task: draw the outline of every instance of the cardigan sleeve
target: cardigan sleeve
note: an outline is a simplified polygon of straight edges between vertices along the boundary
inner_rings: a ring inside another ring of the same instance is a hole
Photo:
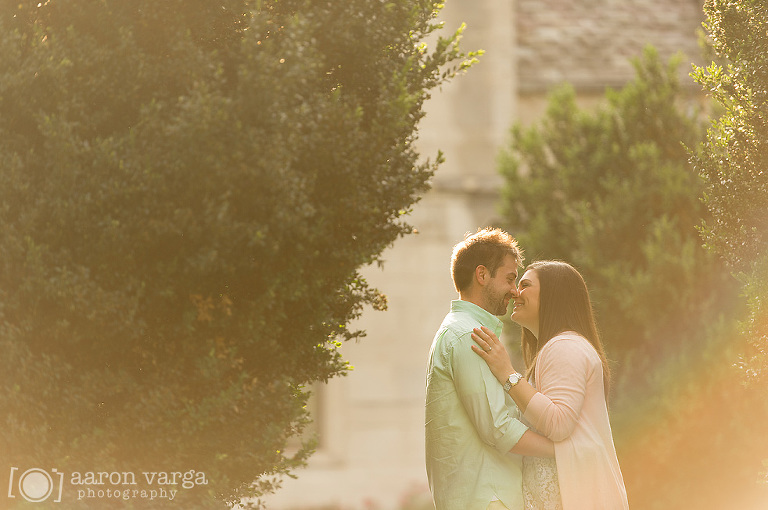
[[[569,437],[576,427],[586,395],[587,383],[595,368],[594,356],[590,356],[591,345],[582,337],[571,335],[566,336],[560,335],[550,340],[540,351],[536,364],[535,376],[538,391],[529,402],[524,415],[537,431],[555,442],[561,441]]]

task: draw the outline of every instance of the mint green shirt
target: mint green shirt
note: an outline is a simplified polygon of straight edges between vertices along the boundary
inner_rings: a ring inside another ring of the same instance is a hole
[[[445,318],[434,338],[430,351],[426,383],[426,407],[425,418],[427,475],[437,510],[485,510],[491,501],[498,499],[510,510],[523,510],[521,463],[522,457],[509,453],[528,428],[517,419],[519,412],[512,399],[503,390],[483,359],[471,350],[473,328],[483,325],[500,335],[503,324],[498,318],[477,305],[466,301],[456,300],[451,303],[451,311]]]

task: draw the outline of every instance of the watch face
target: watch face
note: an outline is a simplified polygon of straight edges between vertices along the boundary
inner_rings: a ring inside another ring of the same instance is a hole
[[[514,386],[522,379],[522,375],[518,373],[513,373],[508,377],[507,381],[504,382],[503,387],[505,391],[508,391]]]

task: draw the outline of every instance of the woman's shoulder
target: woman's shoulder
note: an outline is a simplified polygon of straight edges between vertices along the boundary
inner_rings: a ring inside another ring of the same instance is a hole
[[[558,342],[572,342],[578,344],[584,344],[591,345],[587,339],[582,335],[574,331],[565,331],[556,335],[549,340],[545,345],[550,345],[554,344]]]
[[[542,352],[547,351],[553,353],[557,352],[565,354],[570,353],[583,353],[590,357],[597,356],[597,352],[590,342],[582,335],[573,331],[567,331],[558,334],[551,338],[542,348]]]

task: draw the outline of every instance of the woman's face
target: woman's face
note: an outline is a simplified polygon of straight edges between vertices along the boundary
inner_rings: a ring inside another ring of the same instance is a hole
[[[514,302],[514,308],[510,319],[529,330],[538,337],[539,315],[539,300],[540,286],[538,277],[535,270],[528,270],[522,276],[518,284],[518,295]]]

